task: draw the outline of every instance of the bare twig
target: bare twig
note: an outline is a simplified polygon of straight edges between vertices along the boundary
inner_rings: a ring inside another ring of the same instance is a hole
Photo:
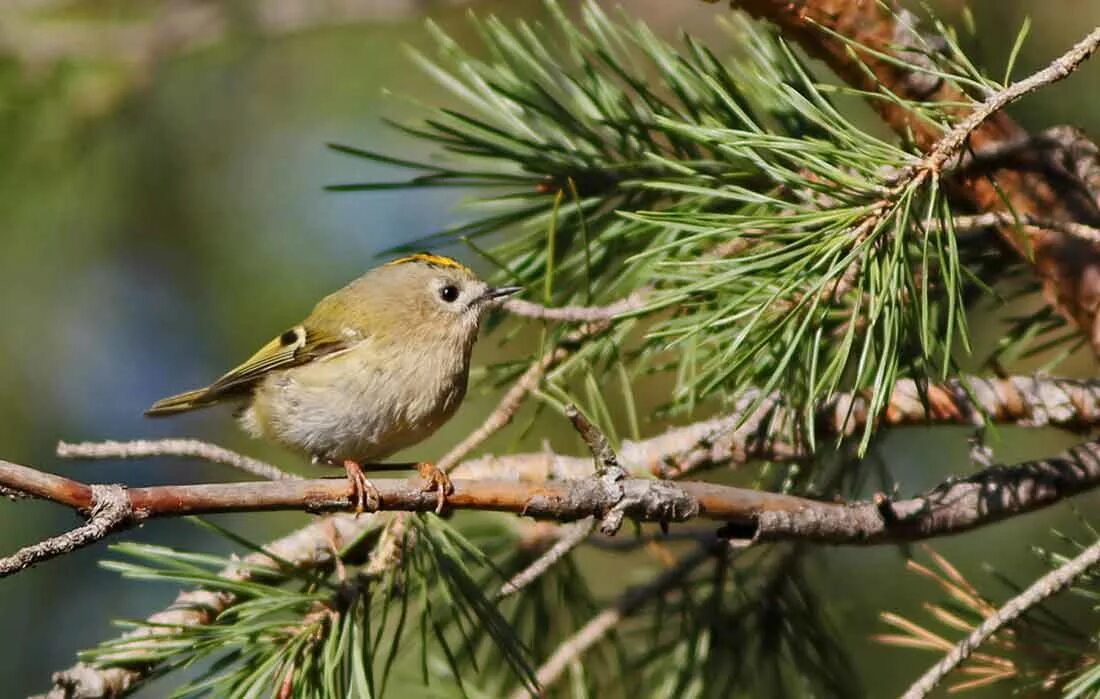
[[[957,216],[951,219],[951,225],[958,232],[967,232],[995,226],[1014,226],[1018,225],[1029,226],[1058,231],[1087,242],[1100,244],[1100,229],[1090,226],[1070,221],[1059,221],[1027,214],[1015,214],[1005,211],[995,211],[982,214]]]
[[[479,427],[469,434],[437,462],[437,467],[446,472],[453,470],[458,463],[495,433],[507,426],[519,411],[527,397],[538,387],[546,373],[566,359],[587,339],[604,331],[609,327],[607,322],[587,324],[568,334],[552,349],[531,365],[512,385],[499,402],[497,406]]]
[[[1024,591],[1007,602],[962,640],[940,661],[930,669],[905,692],[902,699],[920,699],[928,695],[939,683],[948,674],[967,658],[980,645],[999,630],[1019,617],[1028,610],[1071,584],[1090,569],[1100,563],[1100,542],[1095,542],[1073,559],[1038,579]]]
[[[949,165],[949,161],[958,156],[971,134],[995,113],[1029,93],[1064,79],[1078,69],[1100,46],[1100,27],[1098,27],[1045,68],[995,93],[974,109],[972,113],[947,133],[931,150],[923,166],[936,173]]]
[[[207,442],[193,439],[160,439],[156,440],[111,441],[74,443],[59,442],[56,450],[58,457],[74,459],[126,459],[165,456],[194,457],[215,463],[224,464],[245,472],[268,480],[299,479],[298,475],[289,473],[275,466]]]
[[[618,317],[644,308],[651,288],[645,287],[632,292],[627,297],[603,306],[576,306],[550,307],[520,299],[511,299],[504,303],[503,307],[512,314],[530,318],[571,322],[596,322],[613,320]]]
[[[545,573],[555,564],[571,552],[588,538],[594,530],[596,521],[594,517],[590,517],[581,521],[565,525],[559,539],[547,551],[528,566],[504,583],[496,595],[497,599],[502,599],[518,592],[532,583]]]
[[[699,547],[648,583],[627,589],[614,604],[594,617],[570,638],[563,642],[536,672],[537,685],[544,691],[556,683],[571,663],[575,661],[601,640],[614,628],[650,600],[659,596],[674,587],[699,566],[713,557],[718,547],[725,544],[713,542]],[[527,688],[521,687],[512,695],[512,699],[528,699],[534,696]]]
[[[5,558],[0,558],[0,577],[5,577],[21,571],[39,562],[71,552],[95,542],[105,537],[112,531],[122,526],[132,514],[129,502],[121,486],[96,485],[90,487],[91,509],[86,523],[70,531],[24,548]]]

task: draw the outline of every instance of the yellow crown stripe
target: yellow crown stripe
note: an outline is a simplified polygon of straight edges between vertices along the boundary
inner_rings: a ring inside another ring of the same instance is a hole
[[[452,258],[426,252],[422,252],[399,258],[387,263],[389,265],[397,265],[418,262],[438,267],[457,269],[468,272],[468,268]]]

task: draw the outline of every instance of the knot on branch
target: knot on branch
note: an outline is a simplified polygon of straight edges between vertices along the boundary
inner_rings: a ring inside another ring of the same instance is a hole
[[[91,504],[88,515],[90,522],[101,521],[105,523],[110,522],[112,527],[127,518],[137,515],[139,519],[143,517],[132,511],[131,503],[124,486],[116,484],[91,484],[90,488],[92,493]]]
[[[606,535],[614,535],[621,527],[625,512],[630,503],[627,500],[624,484],[627,474],[617,463],[616,458],[612,452],[610,460],[612,467],[601,470],[598,477],[608,499],[614,504],[601,515],[600,532]],[[604,446],[609,452],[610,450],[604,439]]]
[[[622,493],[621,498],[603,519],[600,528],[602,533],[609,535],[616,533],[621,525],[624,514],[629,513],[636,519],[648,521],[658,521],[664,529],[668,523],[688,520],[699,515],[700,507],[698,500],[673,483],[661,480],[645,481],[628,481],[625,487],[621,487]]]
[[[51,678],[55,687],[41,699],[98,699],[121,696],[128,691],[140,676],[120,668],[95,668],[83,663],[79,663],[68,669],[53,673]]]

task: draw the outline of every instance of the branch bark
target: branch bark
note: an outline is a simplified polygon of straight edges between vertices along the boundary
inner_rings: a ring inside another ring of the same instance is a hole
[[[967,377],[925,387],[910,379],[897,381],[887,407],[878,420],[882,426],[946,424],[982,426],[987,422],[1033,427],[1055,426],[1079,431],[1100,424],[1100,381],[1083,381],[1021,376],[1002,379]],[[703,467],[726,464],[735,465],[757,460],[794,461],[812,458],[814,449],[799,437],[800,412],[785,403],[781,395],[752,389],[742,392],[728,415],[697,422],[647,439],[623,441],[618,451],[619,462],[628,472],[680,477]],[[591,459],[543,452],[497,456],[488,455],[464,462],[458,470],[465,478],[509,477],[538,482],[550,478],[579,478],[591,473]],[[860,394],[839,394],[817,407],[816,429],[820,445],[859,433],[871,418],[868,399]]]
[[[1100,485],[1100,439],[1072,448],[1059,457],[985,469],[966,479],[947,482],[922,495],[897,502],[881,496],[872,501],[843,504],[709,483],[594,477],[532,484],[513,480],[453,479],[454,492],[446,501],[451,508],[502,511],[544,519],[571,521],[592,517],[603,520],[625,516],[637,521],[682,522],[699,517],[725,522],[726,535],[755,542],[797,540],[828,544],[878,544],[911,541],[958,533],[1047,506]],[[343,479],[321,479],[150,487],[125,490],[124,514],[112,530],[153,518],[212,513],[293,510],[313,512],[347,511],[356,506]],[[97,487],[0,460],[0,484],[85,512],[95,504]],[[380,510],[428,512],[435,509],[438,497],[415,480],[379,479],[373,481],[381,496]],[[0,571],[11,565],[0,560]]]
[[[984,104],[975,105],[959,124],[966,132],[946,139],[933,125],[905,106],[904,100],[955,103],[971,101],[952,84],[880,57],[874,53],[910,61],[920,60],[917,53],[908,54],[898,46],[915,45],[914,27],[896,21],[900,15],[882,3],[847,0],[735,0],[736,4],[755,17],[774,23],[784,36],[824,62],[847,84],[876,94],[886,89],[901,99],[871,100],[871,105],[897,134],[912,138],[942,169],[962,148],[983,149],[1026,139],[1028,134],[1000,109],[1035,88],[1064,78],[1100,45],[1100,30],[1096,30],[1044,70],[990,97]],[[1036,227],[1027,231],[1027,241],[1020,240],[1010,225],[999,228],[1004,243],[1034,265],[1049,301],[1089,337],[1095,351],[1100,351],[1100,282],[1100,244],[1055,230]],[[979,173],[960,172],[951,182],[952,194],[981,211],[1005,211],[1008,207],[1023,215],[1054,218],[1094,226],[1100,224],[1100,209],[1085,187],[1067,188],[1048,173],[1003,168]],[[847,38],[866,49],[855,48],[821,28]]]

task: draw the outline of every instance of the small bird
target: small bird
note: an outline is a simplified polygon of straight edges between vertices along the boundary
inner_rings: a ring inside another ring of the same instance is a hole
[[[162,399],[145,412],[149,416],[166,416],[228,402],[236,403],[238,423],[254,437],[269,439],[307,454],[316,462],[345,467],[358,513],[369,496],[376,504],[380,494],[363,474],[363,467],[428,438],[456,412],[466,393],[472,348],[486,312],[521,287],[492,288],[465,266],[449,257],[418,252],[375,268],[320,301],[304,321],[279,335],[243,363],[206,387]],[[453,488],[445,473],[424,461],[417,468],[427,483],[425,489],[439,491],[440,509]]]

